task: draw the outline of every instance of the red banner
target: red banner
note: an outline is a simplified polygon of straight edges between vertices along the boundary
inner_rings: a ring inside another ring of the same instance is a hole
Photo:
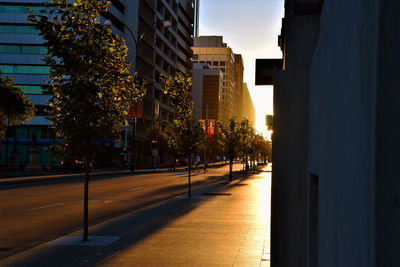
[[[143,102],[132,102],[129,107],[128,114],[128,118],[132,119],[133,118],[143,118]]]
[[[214,134],[215,126],[215,120],[207,120],[207,134],[210,139]],[[199,120],[200,123],[202,123],[203,127],[204,134],[206,132],[205,121],[206,120]]]

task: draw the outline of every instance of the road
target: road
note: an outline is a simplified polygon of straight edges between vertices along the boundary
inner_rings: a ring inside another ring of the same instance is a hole
[[[69,180],[33,183],[0,187],[0,259],[4,258],[40,244],[81,229],[83,216],[83,180]],[[151,205],[187,192],[187,173],[165,173],[98,177],[91,179],[89,191],[89,224],[92,225],[120,215],[147,207]],[[216,168],[210,168],[208,173],[195,172],[192,178],[192,190],[205,187],[211,184],[227,181],[228,166]],[[238,164],[234,166],[234,170],[240,170],[242,165]]]

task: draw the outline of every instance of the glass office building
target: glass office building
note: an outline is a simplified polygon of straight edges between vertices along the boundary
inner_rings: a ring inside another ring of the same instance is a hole
[[[0,4],[0,69],[3,77],[8,76],[14,79],[15,84],[23,90],[26,96],[28,96],[36,106],[36,116],[27,123],[21,126],[8,129],[8,150],[7,147],[7,138],[1,139],[2,145],[0,164],[4,165],[9,158],[12,151],[16,149],[19,155],[19,164],[23,166],[29,163],[29,151],[33,146],[32,138],[36,136],[37,142],[37,146],[40,150],[40,164],[47,165],[51,161],[56,161],[55,157],[49,157],[46,147],[53,141],[49,127],[50,123],[45,116],[45,106],[50,96],[47,94],[45,81],[48,77],[50,69],[41,59],[47,54],[47,50],[43,45],[43,39],[38,35],[38,31],[27,23],[27,17],[29,13],[28,8],[36,12],[43,8],[42,1],[2,1]]]
[[[190,73],[192,66],[191,60],[192,52],[190,48],[193,44],[195,4],[193,0],[112,0],[107,13],[102,15],[100,19],[102,23],[107,19],[112,21],[112,31],[126,38],[129,51],[127,60],[133,62],[138,59],[139,75],[148,80],[147,93],[144,100],[143,120],[138,122],[138,133],[136,143],[140,143],[141,134],[157,120],[162,124],[171,124],[174,117],[174,110],[169,103],[169,99],[161,94],[162,88],[158,81],[159,73],[172,74],[179,72]],[[43,7],[43,0],[13,0],[0,2],[0,70],[3,76],[10,76],[32,101],[36,106],[36,116],[29,122],[21,126],[9,129],[9,144],[7,149],[6,138],[2,139],[0,158],[0,165],[5,165],[5,159],[10,157],[11,152],[15,149],[19,152],[19,163],[22,167],[28,164],[30,155],[29,150],[33,147],[32,139],[35,135],[37,139],[37,145],[40,150],[40,162],[43,166],[60,164],[54,156],[48,154],[46,147],[54,141],[49,122],[46,118],[45,107],[47,100],[52,96],[47,93],[45,81],[48,77],[50,68],[41,60],[47,53],[47,49],[42,45],[43,41],[36,30],[28,24],[27,19],[29,7],[37,14]],[[124,25],[130,28],[136,36],[146,32],[137,55],[132,37]],[[125,140],[131,140],[132,127],[128,127],[125,132]],[[171,21],[173,27],[167,28],[161,27],[163,19]],[[160,110],[155,110],[156,105]]]

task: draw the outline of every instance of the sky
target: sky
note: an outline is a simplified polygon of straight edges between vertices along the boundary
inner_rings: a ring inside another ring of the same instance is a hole
[[[244,76],[244,81],[248,85],[256,113],[256,128],[260,133],[267,134],[267,130],[265,124],[265,114],[273,114],[273,91],[272,86],[255,86],[255,58],[281,58],[282,54],[280,49],[277,44],[278,36],[281,30],[281,20],[284,14],[284,0],[200,0],[200,8],[199,29],[200,35],[222,35],[224,42],[228,44],[232,49],[234,53],[242,55],[245,67]]]

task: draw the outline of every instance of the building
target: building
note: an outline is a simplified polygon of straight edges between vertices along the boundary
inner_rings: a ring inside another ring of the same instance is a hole
[[[225,43],[223,43],[223,36],[201,36],[196,38],[195,38],[193,50],[193,63],[202,63],[209,64],[212,68],[216,68],[221,70],[223,74],[223,81],[222,102],[223,104],[222,115],[223,121],[233,116],[234,116],[235,92],[235,56],[231,48]]]
[[[223,82],[223,76],[222,72],[218,69],[212,69],[208,64],[202,63],[194,63],[193,66],[192,95],[192,99],[194,103],[193,109],[193,113],[196,120],[200,120],[211,119],[213,120],[222,121],[222,108],[223,104],[222,100]]]
[[[285,0],[285,15],[279,40],[284,56],[284,70],[276,73],[274,95],[274,114],[271,243],[271,266],[346,267],[400,266],[400,210],[399,148],[400,125],[396,122],[400,115],[398,105],[400,101],[397,66],[400,59],[400,34],[398,30],[400,2],[395,0],[379,1],[349,0]]]
[[[255,110],[247,84],[248,83],[244,83],[243,86],[242,105],[243,106],[241,116],[241,120],[246,119],[248,119],[251,126],[255,127]]]
[[[35,136],[38,141],[38,145],[42,147],[40,153],[41,163],[47,163],[49,156],[47,152],[44,148],[52,142],[52,136],[49,129],[49,123],[45,116],[44,108],[50,96],[47,94],[46,87],[44,80],[48,77],[49,69],[40,59],[47,54],[47,49],[41,45],[43,42],[37,31],[29,26],[26,20],[29,12],[26,7],[32,8],[37,13],[43,6],[40,1],[28,1],[24,2],[8,1],[1,1],[0,6],[0,69],[4,76],[9,76],[14,79],[16,85],[20,87],[36,106],[37,111],[35,117],[25,125],[20,127],[14,127],[8,131],[11,138],[8,150],[6,147],[6,139],[1,140],[2,142],[1,160],[0,164],[5,164],[6,160],[9,161],[11,151],[16,148],[19,154],[19,163],[22,165],[27,165],[29,161],[29,151],[33,146],[32,138]]]
[[[136,133],[136,147],[140,147],[141,140],[146,130],[156,122],[162,125],[169,126],[173,126],[174,114],[174,109],[170,104],[168,96],[164,95],[162,87],[159,78],[161,73],[169,75],[174,75],[178,72],[190,75],[192,67],[192,52],[191,48],[193,44],[195,7],[193,0],[172,0],[168,1],[162,0],[140,0],[138,4],[138,32],[137,36],[144,34],[143,40],[140,44],[138,54],[138,74],[148,82],[147,87],[147,93],[143,100],[143,118],[137,120]],[[163,27],[163,21],[171,21],[172,27]],[[138,163],[142,163],[141,156],[138,150],[136,150]],[[135,42],[130,42],[127,47],[133,47]],[[128,12],[125,18],[134,19],[130,17]],[[129,133],[127,140],[131,140],[131,136]],[[128,132],[132,133],[132,126]],[[125,1],[131,5],[131,1]],[[124,34],[129,34],[126,30]]]
[[[147,93],[143,101],[143,118],[137,119],[137,130],[136,141],[138,146],[144,131],[156,121],[166,125],[172,125],[174,117],[174,110],[169,104],[169,99],[162,94],[162,88],[158,78],[161,73],[173,75],[178,72],[189,74],[192,67],[191,63],[194,29],[194,0],[143,0],[127,1],[113,0],[107,13],[103,14],[99,21],[111,20],[113,32],[125,37],[129,49],[128,61],[136,62],[139,75],[148,81],[147,88]],[[3,74],[14,78],[16,84],[22,88],[27,96],[32,99],[37,108],[37,114],[30,122],[11,131],[11,137],[16,136],[17,149],[20,155],[20,165],[26,165],[29,160],[29,150],[32,145],[32,136],[36,136],[41,149],[40,156],[40,163],[47,166],[49,156],[44,148],[54,140],[50,132],[48,120],[45,118],[44,107],[50,97],[46,92],[44,80],[48,77],[49,69],[40,59],[48,52],[43,45],[43,41],[36,31],[29,26],[26,20],[29,11],[25,8],[29,7],[38,13],[43,7],[43,0],[30,0],[28,1],[1,1],[0,6],[0,69]],[[129,126],[122,137],[125,147],[128,141],[132,139],[132,126]],[[134,39],[132,33],[136,37],[143,35],[137,52]],[[0,164],[4,164],[6,158],[3,139],[3,147],[0,159]],[[163,20],[171,21],[171,27],[163,27]],[[12,149],[8,149],[10,154]]]
[[[243,114],[243,84],[244,66],[243,59],[241,55],[239,54],[235,54],[235,83],[234,104],[234,115],[238,121],[242,121],[243,119],[242,112]]]

